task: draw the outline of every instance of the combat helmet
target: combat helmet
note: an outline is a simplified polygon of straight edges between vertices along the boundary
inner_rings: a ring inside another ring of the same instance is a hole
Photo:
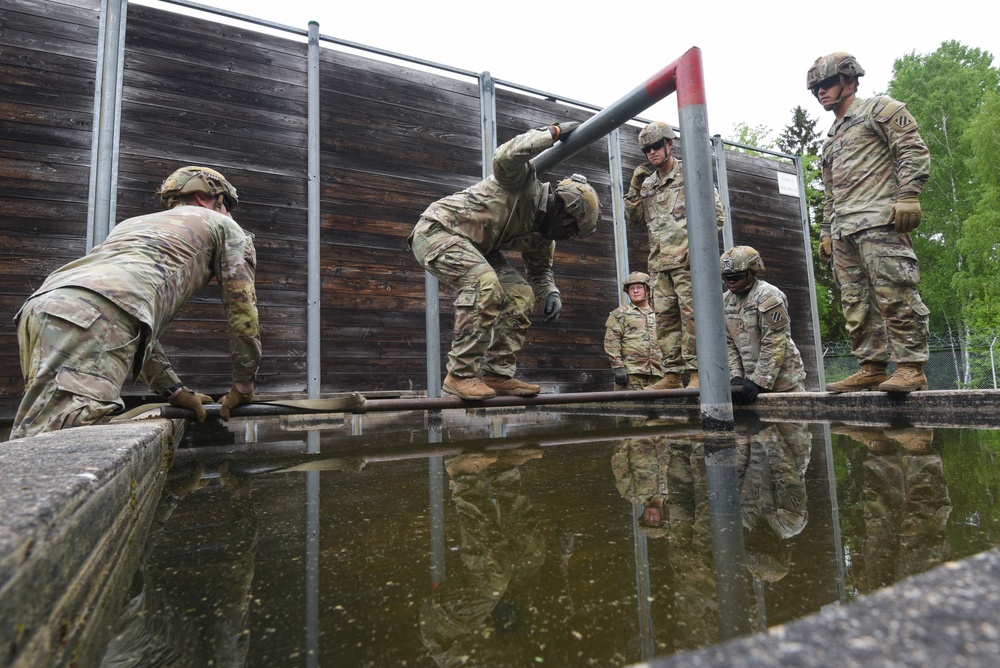
[[[164,208],[170,209],[177,204],[176,197],[191,193],[200,192],[210,196],[223,195],[228,211],[234,210],[238,203],[238,196],[236,190],[221,173],[210,168],[197,166],[185,166],[175,171],[167,177],[156,192]]]
[[[599,198],[593,187],[589,185],[585,177],[579,174],[573,174],[571,177],[564,179],[557,184],[554,192],[563,202],[565,211],[576,220],[580,238],[587,237],[594,233],[601,215]]]
[[[818,92],[817,87],[822,81],[835,76],[846,77],[859,77],[864,76],[865,72],[853,55],[845,52],[837,52],[817,58],[807,74],[807,87],[815,96]]]
[[[764,270],[764,265],[759,253],[753,248],[749,246],[734,246],[722,254],[720,258],[721,272],[725,274],[739,273],[744,271],[748,271],[754,274]]]
[[[640,284],[645,286],[647,290],[651,290],[650,277],[647,273],[636,271],[638,272],[632,272],[627,276],[622,285],[623,291],[627,293],[629,285]]]
[[[660,121],[654,121],[645,126],[640,132],[638,138],[640,149],[644,149],[661,140],[665,140],[669,141],[675,139],[676,136],[672,128],[668,123]]]

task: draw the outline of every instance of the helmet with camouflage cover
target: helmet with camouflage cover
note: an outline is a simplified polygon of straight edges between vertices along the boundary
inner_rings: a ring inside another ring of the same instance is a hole
[[[763,270],[764,266],[759,253],[753,248],[749,246],[734,246],[722,254],[720,258],[721,272],[725,274],[739,273],[744,271],[748,271],[755,274]]]
[[[642,284],[649,290],[651,289],[650,276],[643,272],[631,272],[626,278],[623,283],[623,292],[627,293],[629,285]]]
[[[817,58],[807,74],[807,88],[816,95],[815,87],[825,80],[835,76],[848,77],[859,77],[864,76],[865,72],[853,55],[845,52],[836,52]]]
[[[585,177],[579,174],[574,174],[570,177],[562,180],[556,185],[554,194],[562,200],[566,212],[576,220],[580,238],[591,236],[595,231],[601,214],[599,198],[593,187],[589,185]]]
[[[211,196],[223,195],[228,211],[234,210],[238,203],[238,196],[236,190],[221,173],[210,168],[197,166],[185,166],[175,171],[167,177],[156,192],[164,208],[170,209],[177,204],[177,197],[191,193],[199,192]]]
[[[645,126],[640,132],[638,138],[640,148],[643,149],[661,140],[673,140],[676,136],[672,128],[668,123],[660,121],[654,121]]]

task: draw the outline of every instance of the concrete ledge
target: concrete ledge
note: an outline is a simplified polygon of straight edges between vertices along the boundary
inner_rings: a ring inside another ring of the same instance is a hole
[[[951,562],[860,599],[851,605],[828,608],[815,615],[769,629],[766,633],[732,641],[697,651],[685,652],[652,661],[646,665],[661,668],[712,666],[743,667],[798,667],[835,666],[839,668],[952,666],[994,668],[1000,656],[1000,549],[994,549],[959,562]]]
[[[154,509],[185,422],[158,419],[73,429],[0,444],[0,602],[0,666],[26,667],[69,665],[98,665],[138,562]]]
[[[824,422],[832,421],[859,424],[970,428],[1000,428],[1000,390],[940,390],[915,392],[908,394],[889,394],[881,392],[861,392],[837,394],[815,392],[760,394],[752,407],[736,406],[733,413],[754,412],[764,420],[778,420]]]

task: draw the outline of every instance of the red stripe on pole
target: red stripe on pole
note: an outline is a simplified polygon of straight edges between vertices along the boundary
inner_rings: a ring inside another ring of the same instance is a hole
[[[699,47],[691,47],[677,62],[676,86],[678,97],[678,108],[682,109],[687,106],[696,104],[705,105],[706,101],[701,54]]]
[[[647,95],[655,102],[663,99],[677,90],[675,77],[677,66],[679,61],[674,61],[647,80],[644,85]]]

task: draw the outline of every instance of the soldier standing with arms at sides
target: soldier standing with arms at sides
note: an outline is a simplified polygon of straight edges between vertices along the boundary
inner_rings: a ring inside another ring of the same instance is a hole
[[[119,394],[130,370],[173,406],[191,409],[203,423],[207,415],[202,405],[213,399],[183,386],[158,342],[161,334],[188,299],[216,277],[228,321],[234,386],[221,400],[220,416],[227,421],[232,408],[253,399],[254,381],[262,354],[254,283],[256,258],[252,237],[231,218],[238,201],[236,190],[218,171],[191,165],[177,170],[156,191],[166,211],[132,218],[117,225],[104,242],[87,255],[54,271],[15,315],[21,363],[26,389],[11,432],[11,439],[78,426],[96,424],[125,406]]]
[[[642,272],[632,272],[624,279],[623,288],[630,301],[612,311],[606,322],[605,351],[609,357],[614,375],[614,386],[616,390],[639,390],[658,381],[662,376],[661,364],[662,357],[656,337],[655,314],[649,302],[651,291],[649,275]]]
[[[860,370],[843,380],[825,385],[827,391],[836,393],[877,389],[884,392],[908,393],[929,388],[922,368],[928,359],[928,310],[917,291],[920,279],[919,267],[909,234],[922,220],[918,197],[929,176],[930,154],[918,131],[918,124],[902,103],[887,96],[856,99],[859,78],[865,73],[854,57],[841,51],[818,58],[807,73],[807,86],[825,109],[836,116],[823,145],[822,169],[825,197],[819,256],[824,263],[832,261],[834,277],[838,285],[853,355],[859,360]],[[891,379],[886,373],[888,361],[898,362]]]
[[[663,378],[646,389],[673,389],[682,387],[682,373],[691,372],[687,388],[699,388],[698,381],[694,316],[683,173],[681,164],[672,154],[675,132],[666,122],[651,122],[639,134],[639,144],[648,162],[638,166],[634,171],[625,200],[625,219],[632,225],[646,224],[649,235],[649,249],[648,268],[653,277],[653,302],[656,313],[657,336],[663,356]],[[715,196],[717,225],[720,229],[724,221],[724,211],[717,190]]]
[[[485,400],[498,395],[535,396],[541,387],[514,378],[517,354],[524,344],[530,323],[529,315],[537,300],[544,304],[545,323],[555,321],[562,312],[562,300],[552,272],[555,241],[590,236],[596,229],[601,207],[596,193],[583,176],[574,175],[554,185],[539,181],[531,159],[561,139],[566,139],[579,122],[563,122],[523,133],[500,146],[493,157],[493,175],[475,185],[432,203],[419,219],[407,242],[419,264],[429,273],[456,291],[454,337],[442,391],[465,400]],[[503,255],[504,250],[520,251],[528,277],[526,281]]]
[[[728,361],[732,387],[742,389],[742,393],[733,395],[734,403],[748,404],[754,402],[759,392],[804,392],[805,369],[799,351],[791,337],[786,297],[781,290],[755,276],[764,269],[761,257],[754,248],[747,246],[736,246],[722,254],[720,261],[723,283],[728,289],[723,301],[727,338]]]

